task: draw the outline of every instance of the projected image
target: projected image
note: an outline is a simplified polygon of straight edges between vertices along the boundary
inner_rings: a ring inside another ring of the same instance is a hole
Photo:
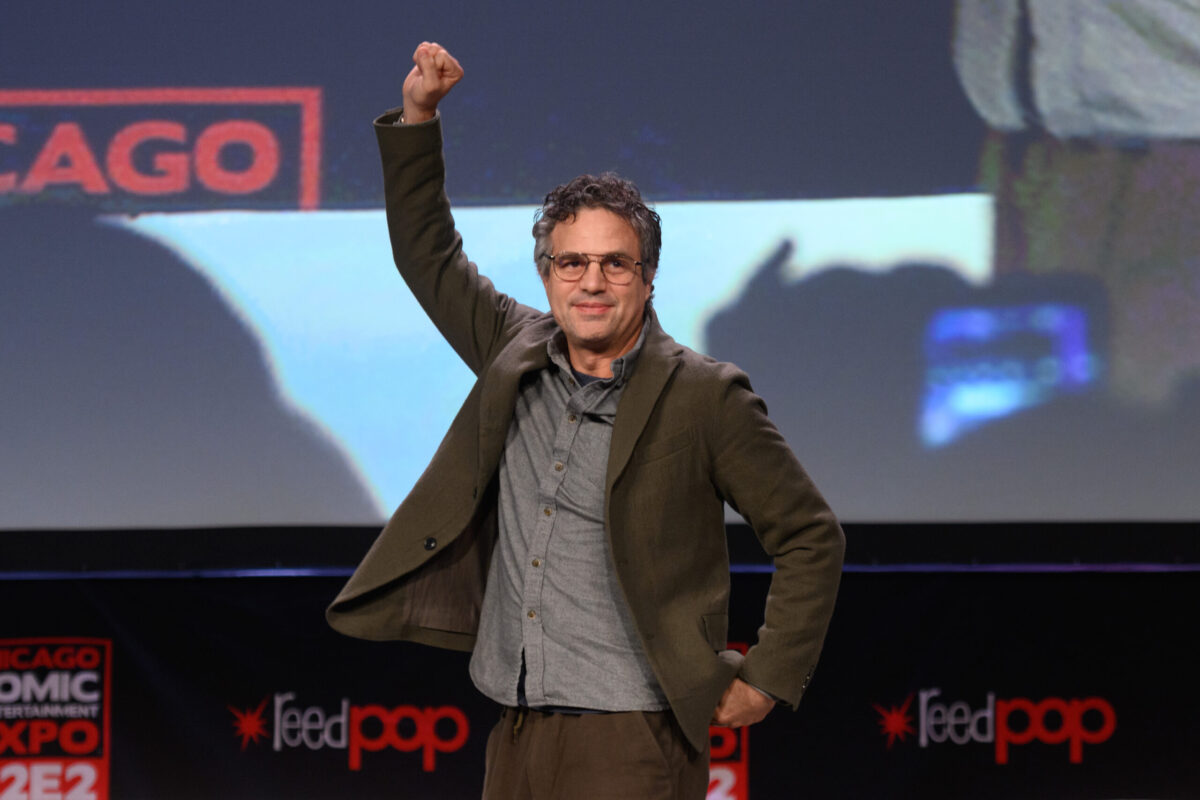
[[[925,349],[927,368],[921,427],[923,441],[930,446],[942,446],[983,423],[1050,400],[1062,392],[1080,392],[1095,384],[1100,378],[1100,358],[1089,342],[1088,313],[1084,308],[1054,304],[1028,306],[948,309],[937,313],[926,328]]]
[[[258,340],[282,403],[305,418],[344,455],[349,468],[373,499],[374,512],[367,521],[382,520],[406,494],[430,458],[474,378],[429,322],[393,269],[382,211],[361,212],[189,213],[106,218],[107,226],[135,233],[167,248],[205,278]],[[662,322],[685,346],[706,350],[705,330],[714,314],[738,301],[760,264],[747,254],[769,254],[782,242],[803,242],[804,259],[792,264],[788,281],[797,281],[828,263],[853,260],[865,274],[885,269],[899,257],[921,255],[955,265],[964,279],[981,280],[986,270],[987,203],[977,195],[955,197],[849,201],[660,204],[665,230],[664,255],[657,281],[656,308]],[[535,307],[546,309],[545,293],[532,261],[532,206],[466,209],[455,214],[469,254],[503,291]],[[301,520],[325,523],[363,520],[331,504],[324,514]],[[849,233],[865,219],[875,219],[878,237],[856,244]],[[739,238],[713,235],[722,225],[742,232]]]
[[[1200,9],[1194,3],[1007,1],[960,0],[956,5],[953,47],[955,70],[975,112],[988,126],[981,162],[982,181],[996,199],[995,268],[997,274],[1086,275],[1100,283],[1110,297],[1107,383],[1112,394],[1128,405],[1157,409],[1175,400],[1179,386],[1200,368],[1200,206],[1200,70]]]
[[[415,482],[473,382],[392,269],[371,118],[398,101],[405,60],[397,54],[397,30],[453,33],[469,74],[442,113],[450,198],[467,253],[504,292],[543,310],[546,298],[532,262],[532,212],[545,191],[579,173],[613,169],[635,180],[663,217],[664,244],[654,303],[664,329],[685,345],[744,368],[784,435],[842,520],[853,522],[1193,520],[1200,509],[1200,154],[1200,13],[1186,4],[1019,0],[812,4],[738,10],[701,2],[693,16],[723,23],[681,27],[675,10],[639,6],[640,25],[599,7],[574,10],[594,41],[622,41],[621,56],[604,65],[545,62],[540,53],[512,50],[511,41],[557,41],[555,20],[509,8],[472,7],[468,26],[459,3],[416,9],[382,3],[289,5],[286,26],[271,37],[229,38],[230,18],[277,29],[279,8],[210,3],[211,18],[164,21],[155,4],[132,0],[118,10],[89,7],[69,17],[19,2],[27,27],[58,31],[79,58],[48,63],[34,38],[0,30],[7,68],[0,96],[0,529],[379,524]],[[327,32],[325,58],[310,55],[311,30]],[[738,70],[715,66],[714,52],[742,53]],[[175,41],[170,60],[145,43]],[[538,91],[514,91],[514,75],[525,76]],[[120,40],[91,43],[101,24]],[[738,114],[712,104],[736,96]]]

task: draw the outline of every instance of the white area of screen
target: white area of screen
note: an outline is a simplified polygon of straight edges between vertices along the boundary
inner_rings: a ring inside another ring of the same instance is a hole
[[[393,269],[383,211],[325,211],[317,212],[197,212],[113,218],[112,222],[163,243],[208,279],[259,338],[282,396],[336,441],[375,501],[378,520],[349,519],[331,507],[328,519],[305,520],[314,524],[356,524],[383,520],[405,496],[429,460],[474,378],[444,343]],[[710,315],[736,298],[751,275],[785,238],[795,244],[789,268],[794,279],[834,263],[879,271],[906,260],[942,263],[975,283],[990,276],[991,200],[984,195],[963,194],[914,198],[664,203],[656,206],[663,219],[664,245],[654,301],[664,328],[685,345],[704,351],[703,328]],[[468,255],[505,292],[532,306],[548,308],[532,260],[532,206],[465,208],[454,212]],[[280,508],[280,523],[296,522],[295,515]],[[209,525],[212,520],[179,520],[179,525]],[[854,508],[842,508],[843,516],[854,517]]]

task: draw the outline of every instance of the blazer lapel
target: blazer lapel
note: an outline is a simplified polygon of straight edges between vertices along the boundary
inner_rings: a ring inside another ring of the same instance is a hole
[[[548,367],[550,363],[547,348],[547,342],[555,327],[548,314],[547,320],[528,327],[506,346],[483,374],[480,390],[479,465],[481,482],[487,480],[498,463],[512,418],[522,375],[528,372]]]
[[[614,424],[605,484],[606,494],[610,493],[615,482],[624,469],[669,378],[679,364],[682,347],[662,330],[652,312],[646,322],[650,327],[632,376],[621,397]]]

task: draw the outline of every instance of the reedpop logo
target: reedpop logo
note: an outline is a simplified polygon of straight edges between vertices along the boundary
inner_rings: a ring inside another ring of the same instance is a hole
[[[875,703],[881,733],[887,737],[887,749],[915,734],[920,748],[946,743],[964,745],[972,742],[994,744],[996,764],[1009,763],[1010,747],[1025,745],[1036,740],[1049,745],[1068,743],[1068,757],[1071,764],[1082,764],[1084,744],[1095,745],[1109,740],[1116,729],[1116,714],[1111,704],[1103,698],[1067,699],[1051,697],[1036,703],[1026,698],[997,699],[994,692],[988,692],[983,706],[975,710],[963,700],[948,704],[934,701],[942,694],[940,688],[927,688],[916,692],[917,707],[914,721],[911,693],[899,706],[885,707]]]
[[[242,750],[270,739],[272,750],[276,752],[303,747],[314,751],[328,748],[348,751],[348,766],[351,771],[362,770],[363,752],[379,752],[389,748],[402,752],[422,751],[422,770],[429,772],[435,771],[436,753],[450,753],[460,750],[469,738],[469,722],[461,709],[453,706],[425,707],[406,705],[389,708],[377,704],[353,705],[344,697],[336,710],[332,712],[318,706],[299,707],[292,702],[296,697],[295,692],[283,692],[264,699],[256,707],[243,709],[228,705],[236,736],[240,738]],[[272,705],[269,724],[266,715],[269,701]]]

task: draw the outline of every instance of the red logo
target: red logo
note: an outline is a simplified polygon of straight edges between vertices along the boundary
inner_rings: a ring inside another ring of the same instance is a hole
[[[912,725],[913,719],[909,711],[913,697],[911,693],[900,707],[885,708],[878,704],[873,704],[874,708],[880,716],[879,723],[882,731],[887,737],[887,748],[891,749],[896,740],[904,742],[906,736],[914,733],[915,731]]]
[[[42,800],[104,800],[108,799],[111,663],[111,641],[98,639],[49,637],[45,638],[0,640],[0,798],[38,798]]]
[[[745,800],[749,797],[748,776],[748,755],[749,727],[743,727],[739,729],[711,726],[709,732],[711,757],[707,800]]]
[[[913,699],[911,693],[899,707],[874,706],[882,733],[887,736],[887,748],[915,733],[920,747],[946,743],[961,745],[973,742],[993,744],[996,764],[1009,764],[1012,747],[1026,745],[1036,741],[1049,745],[1067,744],[1067,754],[1070,764],[1083,763],[1084,745],[1096,745],[1108,741],[1116,730],[1116,714],[1111,704],[1103,698],[1065,699],[1052,697],[1036,702],[1026,698],[997,699],[990,691],[983,707],[975,709],[961,701],[948,704],[935,701],[942,694],[939,688],[919,689],[915,731],[910,707]]]
[[[318,706],[298,707],[292,703],[296,696],[294,692],[274,693],[271,730],[265,718],[267,704],[273,698],[266,698],[254,708],[227,707],[233,717],[233,727],[243,750],[270,737],[273,751],[303,747],[311,750],[336,749],[348,751],[348,768],[354,772],[363,769],[363,752],[380,752],[389,748],[404,753],[420,751],[422,770],[429,772],[436,770],[436,755],[459,751],[468,740],[470,728],[466,714],[454,706],[423,707],[405,705],[389,708],[378,704],[352,705],[344,698],[336,711],[331,712]]]
[[[257,742],[268,735],[266,724],[263,715],[264,710],[269,698],[265,698],[255,709],[240,710],[229,705],[228,710],[235,716],[234,727],[237,735],[241,737],[241,750],[246,750],[248,744],[252,741]]]
[[[1076,764],[1083,762],[1083,744],[1098,744],[1108,740],[1116,729],[1116,714],[1110,703],[1100,697],[1092,697],[1081,700],[1073,699],[1047,698],[1036,704],[1025,698],[996,701],[996,763],[1005,765],[1009,759],[1009,745],[1024,745],[1036,740],[1049,744],[1068,743],[1069,762]],[[1014,713],[1016,717],[1024,716],[1024,722],[1017,722],[1014,727]],[[1086,721],[1090,717],[1095,720],[1091,725]]]
[[[466,716],[460,709],[452,706],[418,708],[414,706],[401,706],[391,709],[376,705],[350,708],[351,722],[349,766],[352,771],[361,769],[362,751],[377,752],[390,747],[402,752],[412,752],[420,749],[422,753],[422,769],[427,772],[435,770],[435,752],[447,753],[459,750],[467,742],[469,726]],[[366,734],[363,729],[368,721],[378,722],[378,731],[373,735]],[[413,725],[413,735],[405,737],[401,731],[401,724],[410,720]],[[444,732],[454,731],[444,738],[439,732],[439,722],[444,720],[452,725]]]
[[[168,88],[60,90],[0,90],[0,196],[60,195],[71,198],[89,197],[123,210],[229,207],[230,203],[315,209],[319,204],[321,129],[321,89],[304,87],[264,88]]]

